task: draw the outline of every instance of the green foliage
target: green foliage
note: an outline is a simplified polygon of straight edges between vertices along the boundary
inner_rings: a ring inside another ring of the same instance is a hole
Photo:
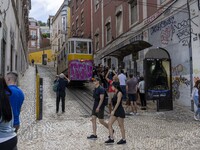
[[[41,26],[46,26],[46,23],[42,22],[43,21],[38,21],[38,24]]]

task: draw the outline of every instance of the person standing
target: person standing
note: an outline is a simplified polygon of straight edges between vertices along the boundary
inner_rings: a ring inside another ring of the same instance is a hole
[[[120,86],[122,91],[123,97],[122,95],[122,100],[125,101],[126,101],[126,79],[127,81],[126,75],[125,75],[123,70],[120,71],[122,72],[118,75],[119,83],[120,81]]]
[[[34,59],[31,60],[32,66],[34,66],[34,61],[35,63]]]
[[[141,103],[141,110],[146,110],[146,105],[145,92],[145,86],[144,77],[140,77],[140,81],[138,85],[139,92]]]
[[[56,113],[60,112],[59,111],[59,106],[60,100],[61,98],[62,106],[62,113],[66,112],[65,111],[65,98],[66,94],[65,89],[68,85],[68,83],[71,81],[62,73],[58,76],[60,77],[56,79],[58,82],[57,90],[56,95]]]
[[[14,124],[15,132],[17,132],[20,127],[20,114],[22,105],[24,101],[24,95],[23,91],[19,88],[18,88],[17,84],[18,80],[18,74],[14,72],[9,72],[8,74],[7,72],[6,78],[6,82],[8,86],[8,87],[11,91],[12,93],[9,98],[10,98],[10,102],[12,109],[14,117]]]
[[[194,88],[192,93],[192,97],[197,108],[196,113],[195,111],[194,118],[195,120],[199,120],[200,118],[200,96],[199,98],[200,92],[200,80],[197,80],[195,83]]]
[[[12,109],[10,104],[9,97],[12,93],[8,87],[5,80],[1,75],[0,77],[0,150],[16,150],[17,148],[17,135],[15,132],[15,128],[14,130],[13,125],[14,117],[13,119]]]
[[[114,143],[113,133],[114,131],[112,127],[112,126],[116,120],[118,121],[118,125],[119,125],[122,137],[122,139],[116,143],[119,144],[125,144],[126,142],[125,136],[125,132],[124,123],[125,113],[124,109],[122,105],[122,91],[119,83],[118,82],[114,82],[112,85],[112,87],[115,92],[115,93],[112,99],[113,111],[112,109],[111,115],[109,119],[108,125],[109,129],[109,135],[110,135],[108,140],[104,142],[107,144]]]
[[[130,74],[129,76],[130,78],[127,82],[126,89],[128,94],[128,98],[130,102],[130,105],[132,109],[132,112],[129,114],[133,114],[137,115],[137,102],[136,104],[137,96],[137,86],[138,82],[137,79],[132,75],[134,74]]]
[[[105,105],[103,104],[104,98],[105,90],[100,84],[101,79],[97,77],[96,77],[93,82],[95,86],[94,92],[93,93],[94,103],[92,111],[92,120],[91,118],[93,130],[93,134],[87,137],[87,139],[97,139],[97,135],[96,132],[97,128],[97,124],[96,121],[98,117],[100,123],[105,127],[108,129],[108,125],[104,120],[104,113]]]
[[[112,110],[112,106],[111,101],[114,94],[114,90],[112,88],[112,83],[114,82],[118,82],[117,74],[112,70],[109,70],[106,75],[106,77],[105,77],[108,83],[108,99],[109,97],[108,104],[109,112],[110,114]],[[108,78],[109,74],[110,74],[112,73],[115,75],[112,77],[112,81],[110,78],[109,80],[109,76]]]

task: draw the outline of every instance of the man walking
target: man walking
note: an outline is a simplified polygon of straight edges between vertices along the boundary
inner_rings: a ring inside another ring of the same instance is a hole
[[[125,75],[123,70],[120,71],[122,72],[118,75],[119,83],[120,81],[120,86],[122,91],[123,97],[122,95],[122,100],[125,101],[126,101],[126,81],[127,79]]]
[[[12,93],[9,98],[10,100],[10,102],[12,109],[14,117],[14,121],[13,125],[15,129],[15,132],[17,132],[20,126],[20,118],[19,120],[20,115],[21,107],[23,103],[24,99],[24,94],[21,89],[17,87],[18,75],[17,73],[13,72],[8,72],[6,78],[6,82],[8,86]]]
[[[133,114],[137,115],[137,102],[136,104],[137,96],[137,82],[138,84],[137,78],[133,77],[133,74],[131,74],[129,75],[130,79],[127,81],[127,85],[126,87],[128,95],[128,99],[129,99],[132,110],[133,111],[129,114]]]
[[[104,111],[105,105],[103,104],[104,98],[105,90],[101,85],[100,87],[100,83],[101,79],[97,77],[96,77],[93,82],[95,86],[94,92],[93,93],[94,103],[92,113],[92,120],[91,118],[93,130],[93,134],[87,137],[89,139],[96,139],[97,137],[96,131],[97,127],[96,119],[98,118],[100,123],[108,129],[108,125],[104,120]]]
[[[66,94],[65,89],[70,81],[62,72],[59,76],[58,80],[57,78],[58,84],[56,95],[56,113],[60,112],[59,111],[59,108],[60,98],[62,102],[62,113],[66,112],[65,111],[65,98]]]

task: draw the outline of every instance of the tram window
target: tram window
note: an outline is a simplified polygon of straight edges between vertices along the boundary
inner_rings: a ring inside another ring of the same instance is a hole
[[[91,42],[89,42],[89,54],[92,54],[92,48],[91,50],[92,46],[91,48]]]
[[[76,41],[76,53],[88,54],[87,47],[87,42],[81,41]]]
[[[74,41],[71,41],[71,53],[74,53]]]

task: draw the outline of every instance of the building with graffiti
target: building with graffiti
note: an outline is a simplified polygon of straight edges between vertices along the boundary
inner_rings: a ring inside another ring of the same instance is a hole
[[[200,76],[199,61],[200,54],[199,50],[200,46],[199,41],[200,30],[199,25],[200,21],[199,12],[199,0],[177,0],[153,1],[150,3],[146,0],[142,2],[135,0],[131,0],[127,3],[116,3],[114,14],[115,14],[115,19],[112,18],[103,23],[105,29],[101,30],[101,28],[98,30],[93,29],[93,31],[102,31],[101,34],[105,30],[104,36],[106,37],[101,40],[105,40],[107,35],[111,33],[111,40],[99,46],[99,50],[97,50],[95,56],[96,62],[101,62],[109,66],[109,62],[117,61],[117,69],[123,68],[126,72],[135,74],[136,75],[144,75],[144,65],[143,61],[147,52],[152,49],[163,48],[169,53],[171,59],[171,63],[173,95],[173,100],[184,106],[191,106],[191,93],[194,83]],[[127,23],[122,27],[123,33],[116,36],[114,30],[116,30],[118,22],[116,20],[119,14],[126,14],[126,18],[124,22],[131,22],[132,12],[137,12],[138,14],[136,23],[130,25],[128,30],[125,28],[128,23]],[[110,4],[102,4],[102,1],[99,7],[104,6],[101,10]],[[95,37],[101,35],[94,32],[94,46],[95,44]],[[111,24],[111,31],[107,24]],[[108,11],[105,15],[109,16]],[[124,11],[128,9],[128,12]],[[112,25],[114,19],[114,25]],[[111,59],[111,61],[107,60]]]

